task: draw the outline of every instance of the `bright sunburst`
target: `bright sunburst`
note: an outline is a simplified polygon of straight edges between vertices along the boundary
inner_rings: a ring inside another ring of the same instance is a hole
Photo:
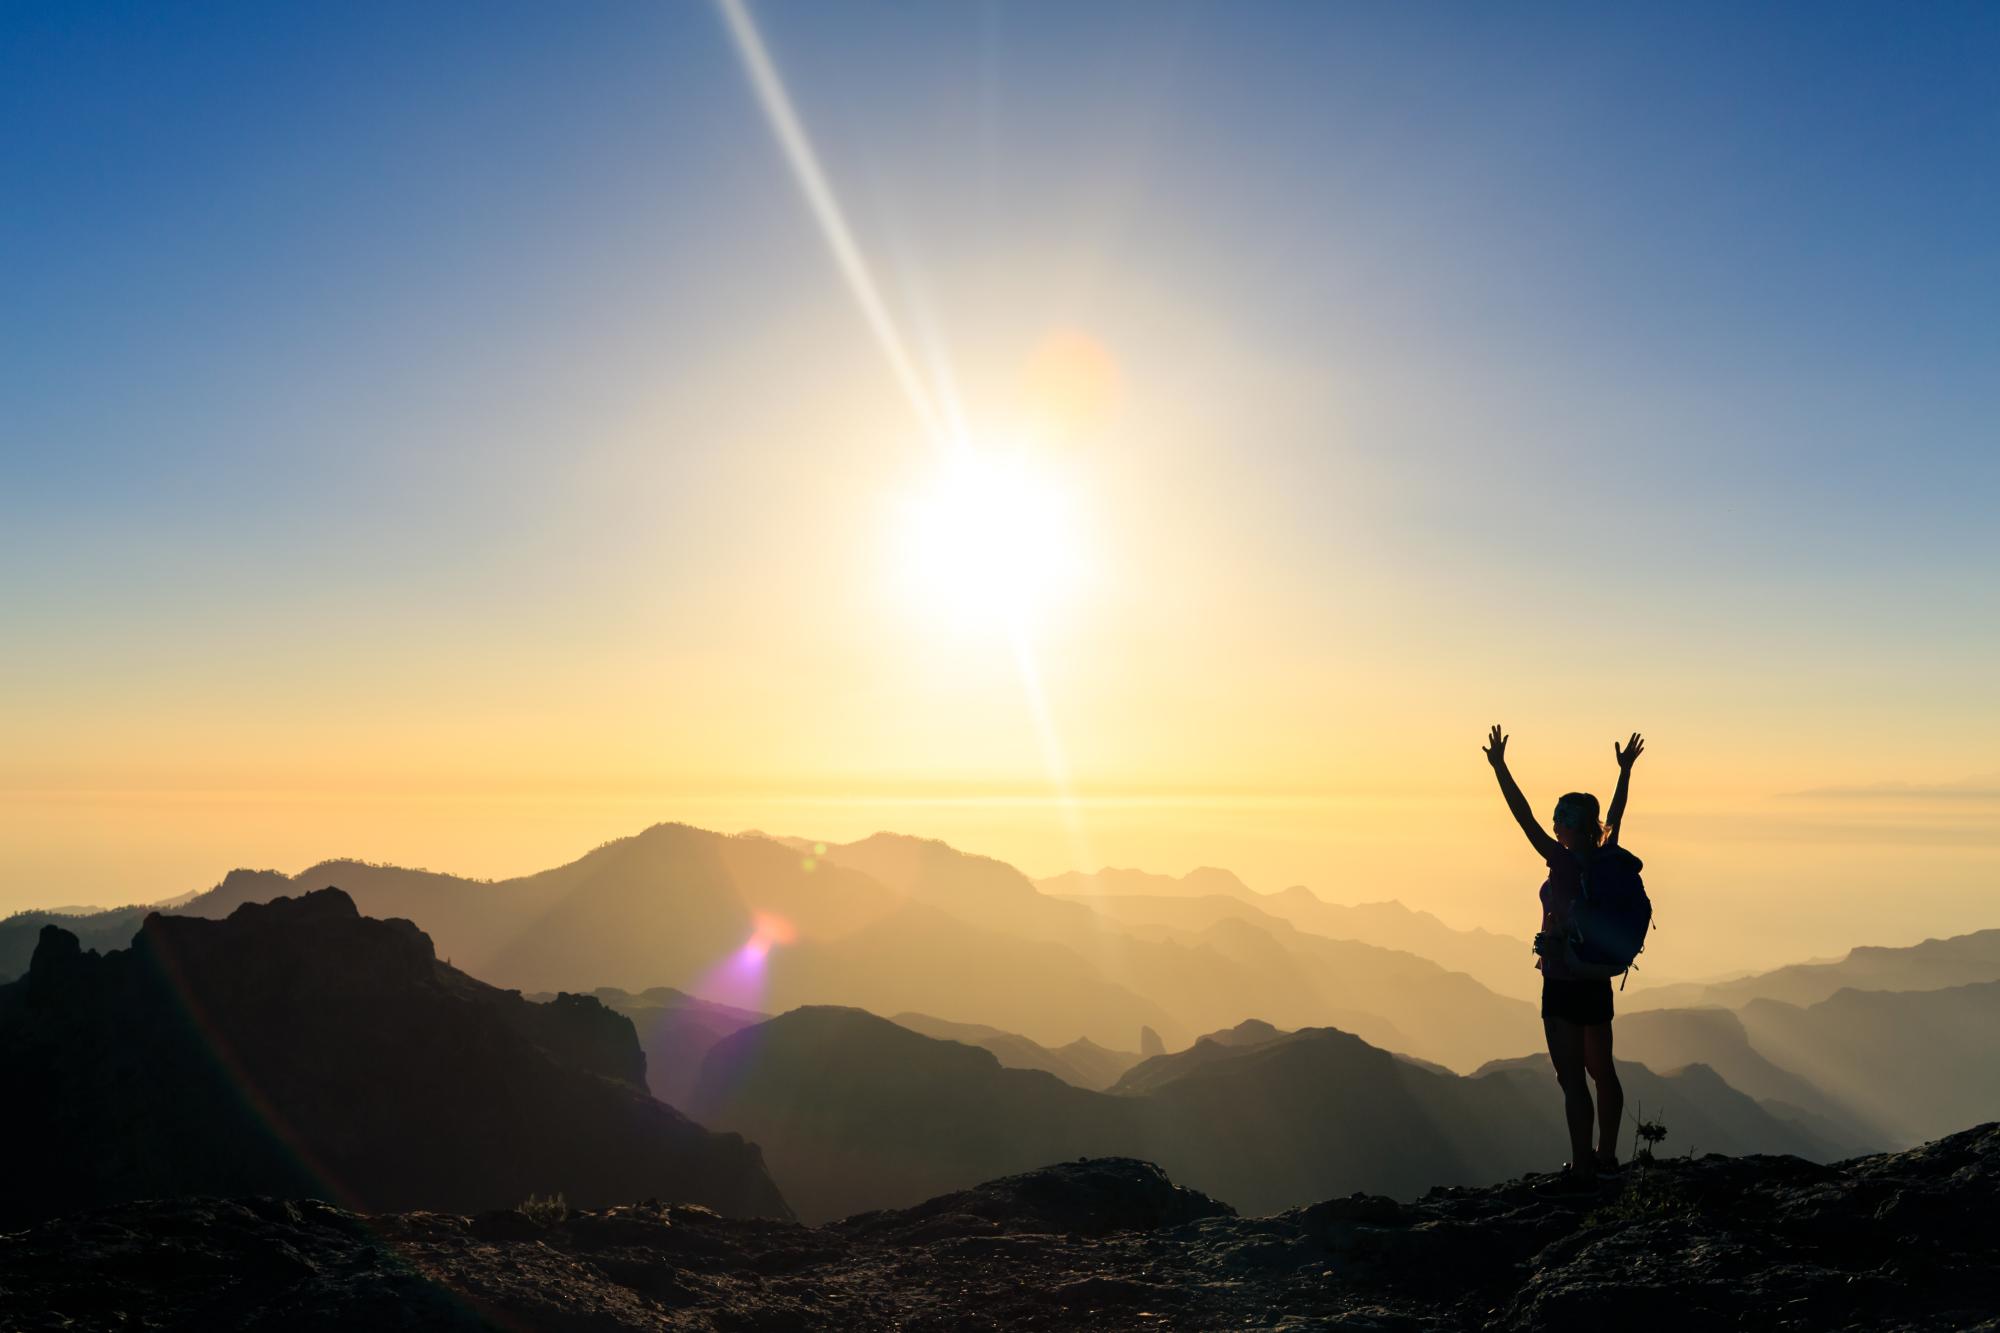
[[[1071,495],[1024,451],[996,452],[961,447],[942,459],[926,490],[906,502],[901,561],[904,578],[926,613],[963,623],[1021,629],[1073,594],[1084,572],[1080,519]]]

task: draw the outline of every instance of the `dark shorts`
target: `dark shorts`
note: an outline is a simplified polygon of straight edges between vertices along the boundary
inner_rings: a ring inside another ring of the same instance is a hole
[[[1575,979],[1545,977],[1542,984],[1541,1015],[1544,1019],[1556,1018],[1582,1026],[1609,1024],[1613,1018],[1613,994],[1610,979]]]

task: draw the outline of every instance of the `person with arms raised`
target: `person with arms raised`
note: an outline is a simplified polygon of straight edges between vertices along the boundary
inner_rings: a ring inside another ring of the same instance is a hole
[[[1616,1147],[1625,1101],[1613,1060],[1611,977],[1628,968],[1650,925],[1651,909],[1637,878],[1641,862],[1618,845],[1633,765],[1645,746],[1636,731],[1625,745],[1613,744],[1620,773],[1607,819],[1600,823],[1597,797],[1583,792],[1568,792],[1558,800],[1552,818],[1553,835],[1543,830],[1506,764],[1507,735],[1495,724],[1484,749],[1511,813],[1549,871],[1540,891],[1542,917],[1533,947],[1543,975],[1541,1009],[1548,1050],[1563,1094],[1572,1155],[1556,1188],[1581,1193],[1595,1192],[1601,1176],[1618,1171]]]

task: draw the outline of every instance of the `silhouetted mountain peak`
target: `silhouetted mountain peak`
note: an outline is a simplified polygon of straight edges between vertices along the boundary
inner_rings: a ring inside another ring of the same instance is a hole
[[[898,892],[949,906],[970,896],[997,898],[1002,901],[1041,899],[1035,885],[1014,866],[991,857],[960,850],[943,841],[884,831],[880,831],[858,841],[828,847],[827,859],[863,872]]]
[[[1268,1022],[1258,1019],[1249,1019],[1230,1028],[1207,1034],[1200,1040],[1208,1040],[1224,1046],[1247,1046],[1264,1044],[1287,1034]]]
[[[631,1021],[590,996],[560,994],[544,1005],[482,983],[437,960],[430,938],[408,920],[366,918],[340,888],[240,906],[224,920],[149,914],[128,949],[85,953],[70,932],[44,930],[26,977],[0,989],[0,1063],[26,1092],[0,1099],[0,1140],[43,1149],[13,1170],[0,1206],[0,1224],[124,1197],[185,1192],[336,1194],[371,1207],[497,1207],[539,1191],[609,1200],[633,1191],[708,1203],[729,1212],[788,1215],[754,1148],[733,1135],[712,1135],[645,1093],[645,1066]]]
[[[1182,877],[1182,881],[1190,890],[1205,894],[1218,894],[1241,897],[1250,896],[1251,891],[1235,873],[1223,868],[1203,866],[1196,868]]]
[[[703,1104],[715,1095],[714,1081],[728,1078],[748,1060],[767,1060],[778,1050],[839,1052],[845,1077],[852,1079],[906,1068],[910,1061],[921,1059],[967,1072],[988,1073],[1003,1068],[997,1057],[985,1048],[954,1041],[938,1041],[860,1008],[830,1005],[805,1005],[720,1040],[708,1055],[696,1103]]]
[[[83,951],[78,937],[66,929],[51,923],[43,926],[26,976],[31,988],[46,987],[58,978],[73,974],[79,966]]]
[[[406,918],[377,919],[362,916],[351,897],[338,887],[327,887],[298,895],[242,904],[222,920],[149,913],[133,943],[134,949],[163,961],[173,972],[189,968],[231,968],[274,981],[281,972],[296,979],[295,984],[325,986],[329,995],[364,990],[391,992],[437,982],[438,963],[431,938]]]

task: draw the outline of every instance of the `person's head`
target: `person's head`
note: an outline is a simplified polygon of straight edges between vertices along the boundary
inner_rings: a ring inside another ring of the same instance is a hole
[[[1555,808],[1553,826],[1556,839],[1565,849],[1594,848],[1602,844],[1607,832],[1600,821],[1598,799],[1589,793],[1572,792],[1561,796]]]

